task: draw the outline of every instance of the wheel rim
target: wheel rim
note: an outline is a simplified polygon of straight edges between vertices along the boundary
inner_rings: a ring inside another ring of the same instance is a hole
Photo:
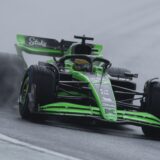
[[[20,97],[19,100],[20,98],[19,103],[22,105],[20,106],[24,106],[26,102],[27,97],[28,97],[29,83],[29,78],[27,77],[24,82],[21,89]]]

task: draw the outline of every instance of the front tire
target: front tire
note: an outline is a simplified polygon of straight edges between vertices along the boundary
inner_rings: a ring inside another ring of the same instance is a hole
[[[144,102],[142,102],[142,111],[147,112],[154,115],[155,116],[159,118],[160,118],[160,82],[156,81],[147,81],[145,85],[144,92],[146,95]],[[158,138],[159,140],[160,136],[160,128],[151,127],[149,126],[142,126],[142,130],[145,136],[151,138]]]
[[[145,136],[151,138],[156,139],[160,139],[160,129],[158,128],[146,126],[142,126],[142,130]]]
[[[43,66],[34,65],[30,66],[26,73],[21,87],[19,101],[19,112],[22,118],[25,119],[32,119],[37,115],[39,106],[40,106],[51,103],[55,100],[56,94],[56,78],[54,72],[53,72],[45,67]]]

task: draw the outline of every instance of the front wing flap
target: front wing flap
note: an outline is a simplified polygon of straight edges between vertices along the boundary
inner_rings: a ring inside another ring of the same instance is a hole
[[[44,113],[56,115],[65,115],[82,116],[89,116],[97,118],[107,122],[122,123],[140,125],[146,125],[160,128],[160,119],[155,116],[154,116],[151,114],[144,112],[131,111],[117,110],[117,117],[118,115],[117,121],[111,121],[104,119],[102,114],[101,113],[99,108],[98,107],[90,106],[86,106],[70,103],[60,102],[56,102],[58,103],[53,103],[42,106],[40,106],[39,111],[40,113]]]

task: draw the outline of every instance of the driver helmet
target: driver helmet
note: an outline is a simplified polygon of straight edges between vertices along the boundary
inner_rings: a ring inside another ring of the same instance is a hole
[[[90,65],[88,61],[84,59],[75,59],[74,62],[73,69],[77,70],[78,71],[89,71]]]

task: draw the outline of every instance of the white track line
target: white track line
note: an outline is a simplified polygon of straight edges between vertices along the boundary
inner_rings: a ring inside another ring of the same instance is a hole
[[[28,148],[39,152],[43,152],[43,153],[59,157],[60,158],[67,160],[83,160],[75,157],[74,157],[58,152],[50,150],[40,147],[24,142],[21,141],[7,136],[3,134],[0,134],[0,140],[4,141],[20,146]]]

